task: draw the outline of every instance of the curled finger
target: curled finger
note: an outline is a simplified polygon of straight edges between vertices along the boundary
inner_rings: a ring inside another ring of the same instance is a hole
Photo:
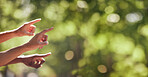
[[[34,33],[36,28],[36,26],[32,25],[31,26],[30,28],[32,29],[28,32]]]
[[[28,36],[33,36],[36,28],[35,26],[31,26],[28,31],[28,33],[27,31]]]
[[[40,38],[40,42],[42,42],[47,41],[48,35],[43,35],[41,39]]]
[[[47,45],[48,45],[48,41],[43,41],[45,42],[40,42],[41,47]]]
[[[43,35],[43,41],[47,41],[48,37],[48,35]]]

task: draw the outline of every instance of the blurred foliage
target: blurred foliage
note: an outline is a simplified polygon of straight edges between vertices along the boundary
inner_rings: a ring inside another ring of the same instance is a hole
[[[37,26],[36,33],[40,32],[44,29],[49,28],[53,26],[54,30],[48,33],[49,37],[48,40],[50,44],[41,49],[42,50],[36,49],[38,50],[31,51],[24,53],[26,55],[36,53],[41,53],[52,52],[52,55],[46,58],[46,63],[40,68],[38,70],[27,67],[21,64],[11,65],[8,66],[8,69],[14,73],[18,77],[22,74],[23,75],[28,74],[28,77],[35,77],[34,74],[35,73],[41,77],[147,77],[148,75],[148,43],[147,45],[148,39],[148,0],[0,0],[0,31],[2,32],[7,30],[11,30],[17,28],[21,25],[26,22],[37,18],[41,18],[43,20],[35,24]],[[8,41],[4,43],[0,44],[0,50],[3,51],[23,44],[33,37],[25,37],[15,38]],[[1,67],[0,70],[4,72],[5,67]]]

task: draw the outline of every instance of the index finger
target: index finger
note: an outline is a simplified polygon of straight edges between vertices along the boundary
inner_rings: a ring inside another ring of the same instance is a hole
[[[40,18],[38,19],[33,20],[29,22],[28,21],[28,25],[31,25],[36,23],[40,21],[42,19]]]
[[[36,56],[38,57],[43,57],[43,58],[48,56],[51,55],[51,52],[44,54],[40,54]]]
[[[44,34],[52,30],[53,28],[52,26],[50,29],[46,29],[41,32],[40,33],[40,34]]]

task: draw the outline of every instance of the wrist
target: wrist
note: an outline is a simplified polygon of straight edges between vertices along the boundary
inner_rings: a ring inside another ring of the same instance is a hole
[[[18,57],[16,58],[10,62],[8,63],[7,64],[7,65],[10,64],[23,63],[23,58],[20,58]]]
[[[25,58],[17,58],[18,63],[23,63],[23,59]]]
[[[12,31],[14,32],[13,33],[16,37],[20,37],[22,35],[20,35],[18,30],[16,29]]]
[[[7,31],[4,33],[9,34],[9,37],[17,37],[17,31],[15,30],[9,30],[11,31]]]
[[[31,51],[31,49],[32,49],[30,44],[29,43],[25,43],[23,46],[22,44],[24,52]]]
[[[22,56],[18,56],[17,59],[19,63],[24,63],[25,59],[24,55],[20,55]]]

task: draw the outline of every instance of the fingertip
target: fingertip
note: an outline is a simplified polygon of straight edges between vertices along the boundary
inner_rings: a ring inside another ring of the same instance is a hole
[[[46,57],[52,54],[51,53],[51,52],[47,53],[46,52]]]
[[[50,28],[45,30],[49,31],[55,28],[53,27]]]
[[[49,53],[47,53],[43,56],[41,57],[46,57],[52,54],[51,53],[50,51]]]
[[[50,30],[55,29],[53,28],[55,27],[51,27],[51,28],[48,29]]]
[[[40,21],[41,19],[42,18],[38,18],[34,20]]]
[[[38,19],[33,20],[28,23],[30,25],[34,24],[40,21],[42,19],[40,18]]]
[[[50,52],[46,54],[50,55],[53,53]]]
[[[50,31],[53,30],[53,26],[52,28],[47,29],[43,32],[45,33]]]
[[[49,28],[52,29],[54,29],[54,27]]]
[[[37,18],[39,19],[35,19],[35,21],[41,21],[41,18]]]
[[[36,19],[39,20],[41,20],[41,18]]]

